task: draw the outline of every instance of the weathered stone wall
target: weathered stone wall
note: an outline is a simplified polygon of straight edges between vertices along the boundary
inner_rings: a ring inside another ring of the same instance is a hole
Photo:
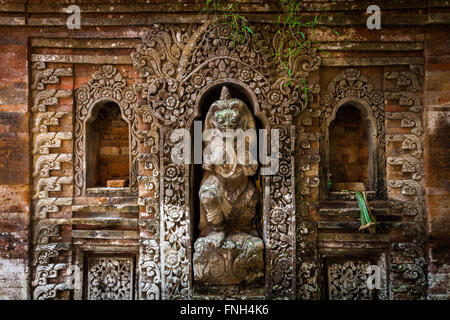
[[[27,58],[28,52],[27,39],[11,33],[0,37],[0,58],[2,62],[0,68],[0,219],[0,299],[25,299],[29,298],[28,284],[29,280],[29,270],[28,263],[30,234],[29,230],[30,218],[30,200],[32,187],[30,183],[30,141],[28,103],[28,65]]]
[[[450,260],[448,253],[450,222],[448,209],[449,189],[450,39],[448,33],[450,10],[445,0],[411,1],[335,2],[324,24],[339,32],[339,36],[327,29],[315,29],[321,48],[332,55],[321,53],[321,68],[309,74],[308,84],[321,90],[311,100],[310,108],[297,119],[296,149],[297,299],[330,298],[322,281],[324,270],[329,270],[332,277],[353,264],[362,270],[368,262],[382,264],[391,261],[392,286],[396,289],[380,298],[411,298],[450,299]],[[36,208],[40,197],[33,199],[39,181],[47,177],[35,173],[35,164],[41,153],[33,152],[38,134],[56,132],[75,133],[74,92],[89,81],[94,73],[104,65],[115,65],[131,87],[140,78],[129,56],[156,23],[199,24],[205,22],[198,14],[203,5],[202,1],[155,1],[151,3],[118,1],[114,5],[101,1],[81,1],[81,30],[67,30],[64,9],[70,4],[57,1],[0,1],[0,299],[31,299],[40,280],[33,272],[37,265],[34,250],[40,243],[33,229],[42,215]],[[383,106],[385,113],[386,157],[392,159],[386,163],[385,195],[372,202],[380,227],[375,235],[357,234],[358,214],[354,201],[320,201],[322,149],[321,145],[325,98],[329,85],[348,69],[356,69],[382,97],[369,97],[369,104]],[[135,198],[117,199],[113,197],[75,197],[76,185],[60,180],[61,191],[50,191],[49,197],[60,199],[45,211],[45,219],[80,219],[62,221],[54,241],[84,248],[109,246],[118,252],[131,248],[126,254],[142,253],[142,270],[152,270],[152,262],[159,262],[154,250],[154,240],[159,238],[158,229],[149,222],[158,212],[154,211],[153,171],[150,162],[140,162],[139,173],[145,179],[139,182],[139,206]],[[245,1],[242,10],[252,23],[276,21],[278,8],[275,1]],[[132,217],[125,225],[114,225],[100,238],[88,230],[105,228],[105,223],[91,220],[89,227],[83,219],[111,209],[114,217]],[[54,266],[58,277],[53,283],[65,283],[69,271],[67,265],[82,265],[62,248]],[[370,4],[379,4],[382,11],[382,30],[367,30],[365,12]],[[51,177],[72,177],[76,166],[74,156],[61,156],[61,168],[52,170]],[[42,127],[33,108],[41,104],[50,112],[61,113],[54,124]],[[150,154],[152,146],[146,133],[152,126],[139,118],[140,152]],[[57,298],[81,298],[79,284],[68,283],[58,289]],[[51,154],[74,155],[73,137],[65,136],[60,147],[51,148]],[[56,83],[42,81],[36,76],[39,70],[64,69]],[[39,92],[54,89],[61,92],[55,103],[37,98]],[[159,291],[150,285],[154,279],[149,271],[147,291],[142,291],[141,299]],[[307,4],[311,16],[324,5],[324,1],[312,1]],[[419,269],[418,278],[407,279],[401,273]],[[405,84],[398,80],[403,76],[413,82]]]
[[[450,180],[449,175],[450,155],[449,151],[450,119],[450,38],[449,34],[439,29],[435,29],[426,34],[425,39],[426,46],[425,51],[425,69],[426,75],[424,92],[426,113],[426,144],[425,161],[428,225],[429,289],[429,299],[450,299],[450,257],[448,248],[450,223]]]

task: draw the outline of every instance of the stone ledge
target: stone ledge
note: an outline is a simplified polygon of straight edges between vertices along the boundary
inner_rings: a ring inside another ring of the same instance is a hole
[[[67,38],[63,39],[56,38],[52,39],[44,38],[32,38],[31,41],[31,47],[62,48],[67,48],[90,49],[94,48],[105,49],[131,49],[135,50],[137,44],[138,44],[142,41],[139,39],[71,39]]]
[[[320,229],[353,229],[357,231],[361,224],[360,222],[356,221],[318,221],[316,226]],[[384,225],[386,225],[383,223],[378,223]]]
[[[357,208],[342,208],[330,209],[326,208],[328,209],[319,209],[319,216],[330,217],[348,216],[356,218],[360,217],[360,210]],[[374,208],[371,206],[372,213],[377,217],[380,216],[391,216],[389,208]]]
[[[148,26],[158,23],[203,24],[208,17],[194,13],[184,13],[180,12],[167,14],[153,13],[142,13],[137,16],[130,13],[125,16],[116,12],[114,16],[110,16],[108,11],[108,19],[103,18],[107,13],[99,13],[97,18],[94,13],[86,13],[81,20],[81,27],[112,26]],[[418,13],[414,14],[385,14],[383,17],[383,27],[390,27],[440,25],[444,25],[448,24],[450,14],[446,13],[435,13],[421,14]],[[324,16],[323,20],[317,23],[318,26],[347,26],[366,27],[367,16],[364,11],[359,14],[348,15],[342,14],[336,15]],[[52,17],[36,17],[32,15],[25,21],[25,17],[16,17],[21,19],[20,24],[25,24],[28,26],[66,26],[68,15],[58,13],[59,17],[55,17],[56,12]],[[279,15],[276,13],[245,13],[247,20],[253,23],[277,23]],[[312,22],[316,16],[313,12],[309,12],[304,15],[304,22]],[[6,19],[4,24],[9,25],[13,22]]]
[[[348,233],[344,234],[328,233],[318,233],[318,241],[329,242],[386,242],[390,242],[390,236],[383,234],[366,234]]]
[[[0,8],[0,12],[9,12],[7,13],[14,12],[25,12],[25,4],[23,3],[1,3]]]
[[[266,299],[265,293],[265,289],[264,284],[257,285],[243,286],[234,285],[222,286],[199,286],[194,284],[193,289],[193,293],[192,298],[195,300],[222,300],[226,299],[239,300],[262,300]]]
[[[50,54],[33,54],[31,60],[33,62],[43,62],[66,63],[94,64],[132,64],[131,59],[129,55],[111,56],[85,55],[72,55]]]
[[[103,217],[101,218],[72,218],[50,219],[43,219],[38,222],[47,225],[79,225],[100,226],[119,226],[138,227],[138,219],[120,218]]]
[[[420,51],[424,49],[424,42],[420,41],[402,42],[384,41],[364,41],[360,42],[348,41],[337,41],[335,42],[332,41],[320,43],[320,49],[328,51],[396,51]]]
[[[358,58],[327,58],[323,57],[321,66],[349,66],[353,67],[364,66],[378,66],[399,65],[424,64],[424,57],[380,57]]]
[[[93,13],[156,13],[179,12],[199,12],[205,7],[204,3],[191,1],[190,3],[185,1],[180,3],[175,1],[167,1],[166,6],[159,4],[146,3],[122,4],[79,4],[81,11]],[[351,1],[319,1],[308,1],[303,4],[303,8],[310,12],[323,11],[325,5],[330,12],[337,11],[361,11],[365,12],[370,5],[377,4],[381,6],[382,10],[409,9],[426,9],[428,4],[422,0],[392,1],[388,2],[372,1],[363,1],[359,2]],[[280,7],[278,3],[270,0],[262,1],[241,1],[239,5],[239,12],[243,13],[250,12],[273,13],[279,12]],[[35,4],[29,4],[26,11],[29,13],[65,13],[65,9],[68,5],[62,4],[58,6],[46,4],[39,5]],[[433,0],[427,7],[445,7],[445,0]]]
[[[69,223],[75,225],[81,225],[102,226],[106,226],[111,227],[120,226],[137,227],[138,225],[138,219],[120,218],[113,218],[105,217],[103,218],[74,218],[68,219]]]
[[[94,205],[90,205],[86,204],[88,205],[72,205],[72,211],[75,212],[94,212],[98,213],[99,212],[106,213],[113,212],[134,213],[138,213],[139,211],[139,207],[136,203],[136,205],[132,204],[114,204]]]
[[[4,16],[0,17],[0,26],[23,26],[26,24],[26,20],[24,16],[18,16],[14,17],[10,16]]]
[[[72,230],[72,238],[97,239],[140,239],[139,231],[132,231],[104,230]]]

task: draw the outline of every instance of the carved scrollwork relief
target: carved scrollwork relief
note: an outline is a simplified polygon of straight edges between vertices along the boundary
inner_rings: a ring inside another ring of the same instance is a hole
[[[310,91],[309,103],[312,109],[305,109],[299,116],[297,120],[296,145],[296,172],[295,176],[296,180],[296,220],[297,224],[296,228],[297,264],[297,299],[306,300],[311,300],[318,299],[320,290],[319,283],[319,272],[316,236],[317,238],[317,227],[316,223],[312,221],[310,214],[316,204],[319,182],[319,177],[316,169],[316,165],[320,160],[319,149],[313,145],[319,142],[320,133],[307,131],[308,126],[314,125],[312,119],[320,117],[321,113],[317,104],[319,91],[317,85],[317,89]]]
[[[156,300],[161,299],[161,264],[160,231],[161,227],[160,210],[160,175],[159,152],[160,148],[159,143],[159,128],[157,122],[145,106],[140,105],[137,109],[137,113],[142,129],[137,132],[137,136],[140,148],[139,153],[137,158],[139,163],[139,175],[138,180],[140,192],[138,203],[143,209],[140,214],[139,225],[141,229],[140,249],[138,267],[139,272],[138,289],[138,297],[142,300]]]
[[[33,242],[34,248],[33,269],[34,279],[31,284],[33,287],[33,300],[43,300],[56,298],[58,291],[64,291],[73,289],[71,278],[67,276],[70,274],[69,267],[69,260],[64,263],[54,263],[50,261],[56,259],[61,260],[60,252],[71,250],[71,244],[66,242],[49,242],[55,237],[60,237],[60,226],[49,220],[42,220],[35,225]]]
[[[279,64],[274,63],[270,52],[279,40],[270,26],[258,25],[251,28],[255,33],[252,38],[234,46],[230,28],[226,25],[211,25],[207,23],[200,26],[157,26],[142,42],[131,56],[134,65],[143,81],[135,87],[140,91],[147,104],[140,107],[143,118],[152,117],[162,126],[163,149],[159,155],[161,178],[161,260],[162,264],[161,281],[164,285],[162,298],[189,297],[192,291],[191,266],[191,252],[192,236],[190,232],[191,219],[189,190],[186,181],[190,174],[188,166],[176,165],[171,161],[170,150],[175,142],[169,139],[174,129],[187,127],[199,113],[198,99],[204,88],[230,82],[251,88],[270,127],[280,129],[280,146],[281,156],[279,174],[265,178],[270,187],[270,206],[264,214],[267,221],[267,243],[269,247],[266,272],[268,279],[267,295],[272,296],[295,297],[295,216],[293,158],[293,143],[295,135],[291,132],[292,117],[306,109],[307,97],[302,93],[300,80],[319,67],[320,59],[313,48],[306,46],[291,62],[292,77],[288,76]],[[142,132],[142,140],[154,143],[152,136]]]
[[[392,294],[395,299],[398,295],[399,299],[424,299],[426,295],[426,262],[422,245],[411,243],[392,243],[392,255],[391,272],[393,273],[392,280]]]
[[[402,222],[398,223],[397,227],[401,229],[404,237],[404,242],[395,242],[391,244],[391,272],[392,290],[391,295],[393,299],[418,299],[425,298],[426,286],[425,276],[426,272],[426,262],[424,258],[424,248],[426,228],[425,204],[423,150],[423,119],[422,88],[424,73],[423,65],[411,65],[408,70],[386,72],[384,76],[389,81],[395,81],[394,91],[385,93],[385,99],[392,104],[409,108],[408,111],[389,112],[386,116],[388,126],[396,128],[409,129],[409,132],[401,134],[390,134],[386,136],[390,151],[394,156],[387,158],[387,163],[391,172],[400,178],[388,180],[388,185],[391,189],[390,196],[390,205],[393,210],[401,209]],[[399,189],[400,193],[394,194],[395,190]]]
[[[159,244],[154,240],[148,240],[141,247],[139,269],[140,278],[139,283],[139,298],[143,300],[160,300],[161,290],[160,285],[161,285],[160,262],[160,251]],[[157,235],[159,236],[158,232],[155,230]]]
[[[72,139],[72,132],[59,130],[60,122],[70,113],[58,110],[60,98],[72,98],[72,89],[46,89],[47,84],[60,84],[60,77],[72,77],[72,68],[47,68],[45,63],[39,62],[32,65],[32,75],[33,81],[30,88],[33,96],[32,114],[33,156],[33,177],[34,193],[32,197],[34,210],[33,215],[33,260],[32,265],[33,279],[31,283],[33,299],[38,300],[57,298],[58,292],[69,290],[73,288],[69,273],[71,243],[61,241],[61,226],[48,217],[48,213],[59,213],[63,206],[71,206],[72,198],[68,197],[62,186],[72,184],[72,176],[62,176],[60,173],[65,165],[72,166],[73,153],[54,153],[56,149],[62,148],[66,150],[72,149],[68,146]],[[51,111],[46,109],[52,107]]]
[[[41,90],[45,90],[45,84],[56,84],[60,83],[60,77],[65,76],[69,77],[72,76],[72,68],[47,68],[45,62],[37,62],[32,65],[32,69],[34,74],[33,82],[31,85],[31,89]]]
[[[127,122],[129,127],[130,147],[130,188],[131,192],[137,192],[137,185],[138,165],[137,161],[138,149],[138,142],[137,138],[138,124],[135,112],[137,105],[137,95],[132,86],[127,86],[126,80],[118,70],[113,65],[104,65],[97,71],[92,76],[88,83],[77,89],[76,94],[76,120],[74,133],[75,135],[75,151],[74,164],[75,172],[74,176],[75,184],[75,195],[89,194],[86,189],[86,158],[85,160],[86,122],[92,117],[93,109],[99,102],[115,102],[119,106],[123,119]],[[115,193],[120,196],[120,191]],[[100,196],[100,193],[94,194]],[[105,192],[109,195],[111,193]]]

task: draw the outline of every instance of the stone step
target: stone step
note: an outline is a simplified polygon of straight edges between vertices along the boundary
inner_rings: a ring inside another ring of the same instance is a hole
[[[135,203],[124,203],[120,204],[92,204],[76,205],[72,205],[72,212],[89,212],[102,213],[112,212],[135,213],[139,213],[139,206]]]
[[[358,208],[358,204],[356,200],[345,201],[343,200],[325,200],[327,201],[323,201],[319,202],[319,208],[322,209],[331,209],[352,208]],[[372,200],[374,201],[369,201],[370,207],[373,208],[389,208],[388,201],[386,200]]]
[[[360,216],[360,212],[359,208],[355,207],[357,208],[323,208],[319,209],[319,216],[324,217],[342,217],[359,218]],[[371,205],[372,214],[376,216],[390,216],[390,209],[388,208],[380,208],[372,207]]]

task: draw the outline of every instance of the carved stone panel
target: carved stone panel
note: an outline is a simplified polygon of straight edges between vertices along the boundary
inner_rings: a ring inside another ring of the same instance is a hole
[[[374,299],[374,290],[370,290],[367,286],[368,273],[366,273],[367,268],[372,264],[368,261],[364,261],[356,260],[358,261],[347,260],[349,261],[330,262],[327,267],[328,277],[328,296],[329,300],[370,300]]]
[[[86,278],[86,300],[132,300],[134,293],[134,259],[131,257],[89,257]]]

